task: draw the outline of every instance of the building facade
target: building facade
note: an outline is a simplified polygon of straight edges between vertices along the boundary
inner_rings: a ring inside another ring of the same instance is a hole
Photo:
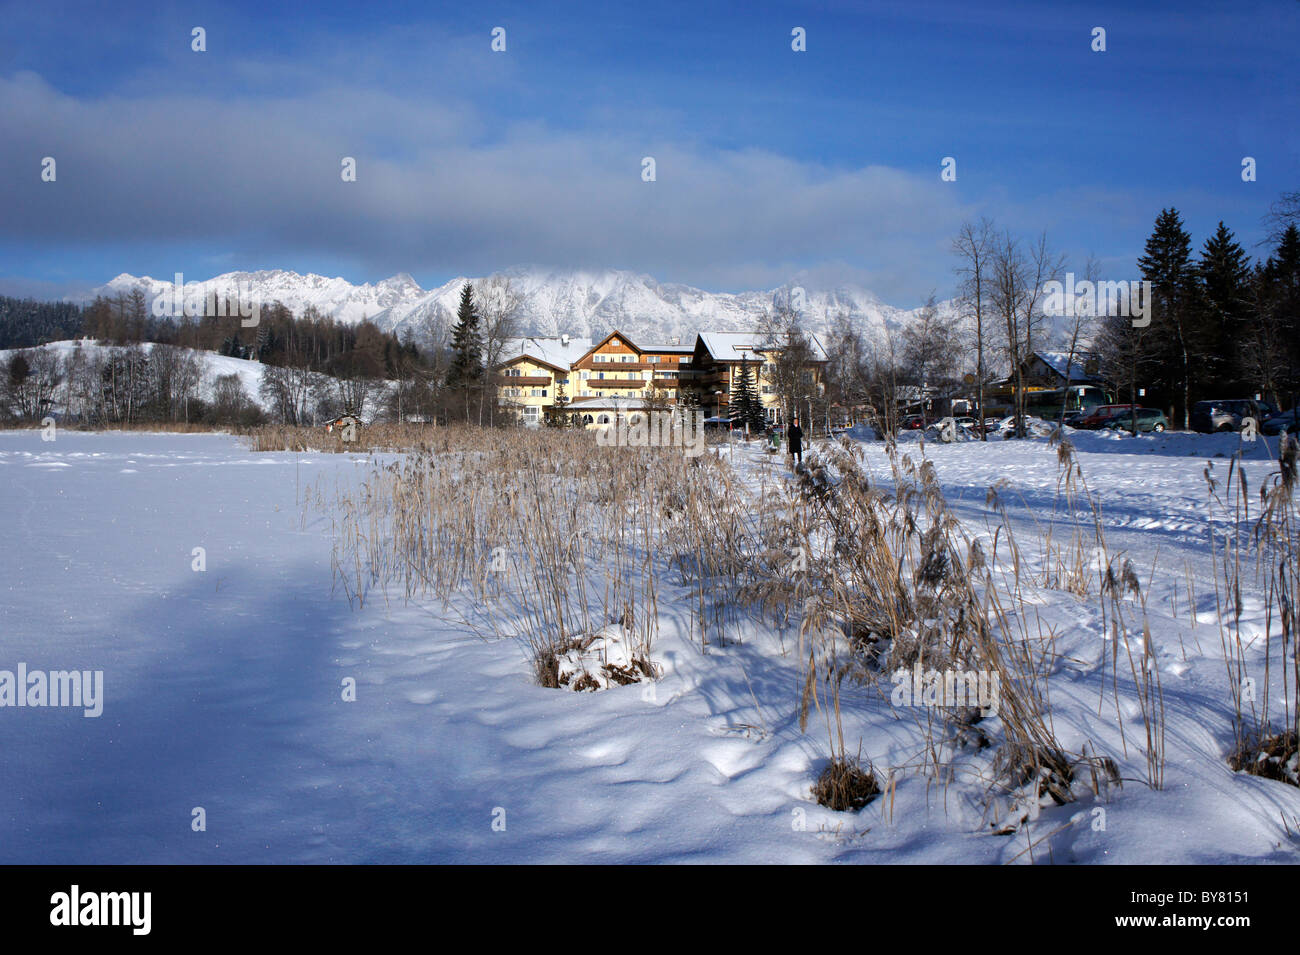
[[[507,359],[498,368],[500,407],[518,412],[525,424],[536,425],[555,415],[567,416],[572,423],[591,428],[605,427],[632,413],[670,408],[682,404],[697,406],[714,419],[729,419],[731,397],[742,366],[748,365],[756,393],[770,422],[784,422],[791,409],[785,408],[776,383],[775,365],[783,349],[766,343],[758,333],[701,332],[692,343],[637,343],[616,330],[595,343],[569,338],[516,340],[506,349]],[[823,376],[828,357],[818,336],[807,336],[809,354],[795,400],[819,399],[824,390]]]

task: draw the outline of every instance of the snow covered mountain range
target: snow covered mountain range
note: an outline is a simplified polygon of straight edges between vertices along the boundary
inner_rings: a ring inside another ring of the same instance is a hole
[[[479,287],[485,280],[507,279],[520,301],[516,312],[521,334],[539,336],[570,335],[597,339],[616,329],[634,339],[649,342],[686,341],[702,330],[751,331],[775,304],[791,302],[800,313],[805,331],[824,332],[838,314],[846,314],[862,333],[873,336],[887,326],[896,328],[909,322],[916,310],[889,306],[861,287],[814,288],[801,286],[797,279],[772,290],[736,293],[712,293],[681,284],[661,283],[650,276],[622,270],[561,271],[517,266],[483,278],[458,277],[435,289],[425,290],[405,272],[373,284],[355,285],[343,279],[279,270],[227,273],[202,282],[209,289],[227,295],[240,288],[265,305],[278,300],[299,315],[308,305],[349,324],[368,318],[384,329],[424,341],[432,328],[451,326],[465,281]],[[122,274],[91,293],[111,296],[140,287],[149,298],[173,291],[172,281]],[[951,310],[950,303],[941,304],[941,313]]]

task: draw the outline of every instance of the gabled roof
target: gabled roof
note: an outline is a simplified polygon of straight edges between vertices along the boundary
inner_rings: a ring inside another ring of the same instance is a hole
[[[1070,363],[1070,369],[1068,379],[1066,373],[1066,365],[1070,357],[1069,352],[1037,351],[1033,354],[1057,374],[1068,381],[1091,381],[1097,377],[1086,372],[1086,363],[1095,356],[1089,353],[1075,352],[1074,361]]]
[[[638,346],[625,335],[616,329],[612,331],[596,342],[592,344],[580,355],[574,361],[579,361],[594,353],[612,339],[616,337],[625,345],[638,354],[642,353],[642,349]]]
[[[778,343],[773,343],[761,332],[701,332],[698,339],[713,360],[725,362],[739,362],[746,358],[751,361],[757,360],[763,352],[772,350],[779,351],[782,346]],[[805,334],[814,361],[827,361],[827,355],[824,344],[816,334]]]
[[[571,365],[591,349],[592,345],[590,338],[569,336],[567,346],[562,338],[548,338],[530,337],[508,340],[503,348],[501,362],[505,364],[521,358],[527,358],[566,372],[570,370]]]
[[[692,354],[695,349],[695,344],[693,341],[688,344],[677,343],[677,344],[651,344],[640,347],[640,350],[645,353]]]

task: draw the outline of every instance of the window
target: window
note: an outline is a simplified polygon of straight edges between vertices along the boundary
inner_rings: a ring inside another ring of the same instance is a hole
[[[587,414],[582,416],[582,421],[584,425],[589,425],[593,423],[593,419],[591,415]]]
[[[524,409],[524,413],[525,417],[530,417],[534,418],[538,416],[539,410],[538,406],[526,406]]]
[[[652,356],[646,356],[646,362],[652,364],[656,364],[660,362],[660,356]]]
[[[609,416],[605,414],[599,415],[598,424],[609,424],[610,422]]]
[[[508,377],[518,377],[522,375],[522,370],[515,368],[513,369],[509,369],[506,373]]]

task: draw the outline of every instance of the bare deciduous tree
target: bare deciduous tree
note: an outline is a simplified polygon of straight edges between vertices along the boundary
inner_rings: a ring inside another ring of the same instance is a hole
[[[1060,273],[1064,266],[1064,257],[1054,254],[1048,246],[1045,233],[1026,252],[1019,241],[1005,231],[996,237],[992,246],[990,299],[994,314],[1001,319],[1006,335],[1006,356],[1009,366],[1013,396],[1016,437],[1024,437],[1026,433],[1025,418],[1024,365],[1032,353],[1034,329],[1046,319],[1040,312],[1045,283]]]
[[[523,299],[522,293],[515,288],[508,277],[497,275],[478,285],[476,292],[483,346],[483,358],[486,375],[484,386],[480,394],[479,423],[483,422],[484,403],[488,406],[488,423],[495,423],[498,388],[496,381],[496,369],[505,356],[504,352],[510,340],[518,337],[519,328],[518,311]]]
[[[978,411],[981,417],[979,432],[982,440],[988,440],[984,432],[985,404],[984,389],[988,379],[986,359],[986,309],[988,305],[990,266],[994,234],[994,224],[987,218],[981,218],[977,223],[967,222],[962,225],[953,244],[953,252],[958,258],[957,273],[961,279],[958,300],[959,307],[973,322],[974,345],[976,352],[976,382]]]
[[[902,333],[902,364],[913,384],[924,392],[930,386],[944,386],[951,382],[957,358],[958,345],[955,333],[950,324],[939,318],[935,295],[932,291],[925,303]]]

